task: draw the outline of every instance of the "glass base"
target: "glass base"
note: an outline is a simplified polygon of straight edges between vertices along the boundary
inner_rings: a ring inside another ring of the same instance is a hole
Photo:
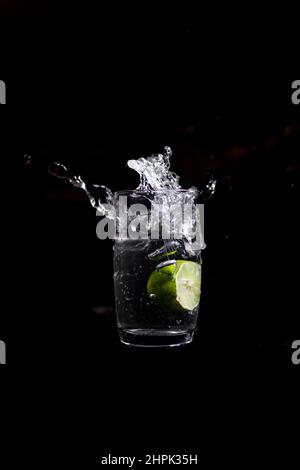
[[[122,343],[129,346],[142,347],[174,347],[183,345],[191,343],[193,339],[194,331],[185,331],[149,329],[131,329],[119,328],[118,331],[119,331],[120,339]]]

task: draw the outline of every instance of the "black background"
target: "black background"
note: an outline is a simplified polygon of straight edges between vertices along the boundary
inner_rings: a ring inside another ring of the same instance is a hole
[[[1,309],[1,338],[7,342],[7,380],[11,380],[8,435],[15,451],[11,452],[5,446],[11,465],[15,459],[36,464],[51,463],[72,468],[73,462],[81,462],[84,467],[95,466],[98,455],[141,455],[145,452],[199,452],[199,461],[239,463],[238,450],[256,463],[262,449],[264,462],[274,457],[292,455],[292,434],[288,448],[282,448],[281,431],[289,428],[288,421],[279,427],[279,420],[290,416],[283,393],[292,394],[291,376],[298,372],[291,362],[291,343],[299,338],[298,271],[298,215],[300,130],[300,108],[291,103],[291,83],[297,79],[297,16],[286,6],[263,13],[258,7],[173,6],[166,12],[156,6],[97,8],[93,5],[16,3],[1,6],[1,78],[7,84],[7,105],[1,108],[1,152],[3,305]],[[218,180],[216,195],[206,206],[203,294],[197,335],[192,346],[172,351],[133,350],[119,344],[113,310],[112,257],[110,241],[101,242],[95,237],[96,215],[83,194],[48,175],[47,166],[52,159],[65,162],[73,171],[117,190],[137,186],[137,178],[126,166],[126,159],[160,151],[169,144],[174,152],[172,165],[184,187],[203,185],[213,173]],[[31,155],[31,162],[24,166],[24,154]]]

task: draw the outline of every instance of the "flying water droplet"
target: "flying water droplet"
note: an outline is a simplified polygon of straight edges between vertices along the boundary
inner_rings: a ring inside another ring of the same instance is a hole
[[[108,204],[112,202],[113,198],[113,194],[110,189],[102,185],[92,184],[83,180],[81,176],[73,175],[71,173],[64,164],[57,162],[51,162],[48,168],[48,170],[51,175],[61,179],[67,179],[72,185],[81,189],[86,193],[92,206],[97,209],[99,213],[110,217],[111,215],[109,211],[103,204]]]
[[[213,177],[211,177],[207,184],[206,184],[204,188],[200,193],[200,198],[202,203],[207,201],[214,195],[216,188],[217,180]]]
[[[25,154],[23,158],[23,162],[25,166],[27,166],[31,165],[32,161],[32,159],[30,155],[29,154]]]
[[[65,166],[61,163],[57,162],[51,162],[48,168],[49,173],[53,176],[63,179],[69,179],[70,177],[69,172]]]

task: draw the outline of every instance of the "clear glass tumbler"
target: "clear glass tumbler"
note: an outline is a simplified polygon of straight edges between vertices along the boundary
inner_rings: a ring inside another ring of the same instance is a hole
[[[201,247],[193,242],[194,235],[187,234],[187,226],[196,228],[196,210],[195,197],[191,197],[190,191],[179,189],[168,193],[164,191],[151,192],[151,197],[143,192],[136,191],[121,191],[115,194],[116,201],[122,196],[126,198],[128,208],[135,204],[140,210],[139,214],[148,228],[153,228],[147,234],[137,229],[134,223],[131,228],[131,237],[128,233],[117,236],[114,241],[114,284],[117,324],[121,342],[127,345],[149,347],[167,347],[183,345],[191,342],[196,329],[201,287]],[[170,210],[168,206],[171,199],[177,203],[177,212],[168,221],[173,229],[172,236],[167,231],[163,232],[163,225],[166,224],[161,215],[155,218],[153,200],[161,204],[162,211],[166,216]],[[129,228],[134,219],[130,211],[122,209],[123,219]],[[191,210],[175,223],[176,215],[182,214],[184,205],[188,205]]]

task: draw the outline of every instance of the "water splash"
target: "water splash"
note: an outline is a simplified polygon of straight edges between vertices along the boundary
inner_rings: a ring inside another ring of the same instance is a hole
[[[210,179],[208,182],[205,186],[200,192],[199,194],[202,203],[207,201],[208,200],[214,195],[216,188],[217,181],[212,175]]]
[[[29,154],[25,154],[23,157],[23,163],[26,167],[27,166],[31,165],[32,161],[32,159],[30,155]]]
[[[136,160],[128,160],[127,164],[129,168],[137,171],[140,176],[140,183],[137,190],[144,192],[162,191],[159,196],[161,198],[165,195],[165,202],[171,201],[173,203],[177,201],[173,200],[179,195],[175,192],[181,189],[179,182],[179,176],[170,170],[170,158],[172,155],[171,147],[165,146],[163,153],[154,154],[146,158],[143,157]],[[200,193],[196,187],[189,188],[188,192],[185,196],[186,199],[190,196],[191,201],[199,196],[202,203],[210,199],[215,192],[217,180],[212,176]]]
[[[140,184],[137,189],[141,191],[162,190],[162,189],[169,190],[173,190],[180,189],[179,180],[179,176],[170,171],[170,158],[172,155],[172,151],[170,147],[166,146],[164,149],[163,153],[154,154],[147,158],[142,157],[136,160],[128,160],[127,165],[130,168],[138,172],[140,176]]]
[[[201,192],[194,186],[186,190],[181,188],[179,181],[179,176],[170,171],[170,158],[172,154],[170,147],[164,147],[163,153],[155,154],[147,158],[142,157],[136,160],[129,160],[127,163],[129,168],[133,169],[139,173],[140,177],[140,183],[135,192],[142,193],[150,202],[162,207],[162,214],[167,215],[171,213],[173,205],[190,205],[194,211],[196,198],[200,195],[201,203],[206,201],[214,194],[216,186],[216,180],[212,177]],[[119,218],[114,209],[118,200],[118,193],[113,194],[111,190],[104,185],[92,184],[84,180],[81,176],[73,175],[64,164],[57,162],[52,162],[49,166],[49,173],[54,176],[59,178],[68,180],[72,185],[83,190],[88,197],[92,207],[96,208],[99,215],[103,215],[111,219]],[[167,217],[157,219],[157,224],[161,224],[165,223],[167,228],[171,224],[172,230],[181,223],[183,235],[187,244],[186,250],[188,251],[194,232],[194,224],[199,221],[198,215],[190,215],[190,224],[181,221],[181,210],[178,211],[174,211],[172,221]],[[204,241],[202,245],[204,248]]]
[[[113,199],[113,194],[111,190],[105,186],[96,184],[89,183],[83,180],[81,176],[72,175],[65,165],[61,163],[57,162],[51,162],[48,168],[48,170],[51,175],[61,179],[66,179],[74,186],[81,189],[85,192],[88,197],[92,207],[96,208],[99,214],[108,216],[109,215],[107,207],[104,206],[104,204],[112,203]]]

